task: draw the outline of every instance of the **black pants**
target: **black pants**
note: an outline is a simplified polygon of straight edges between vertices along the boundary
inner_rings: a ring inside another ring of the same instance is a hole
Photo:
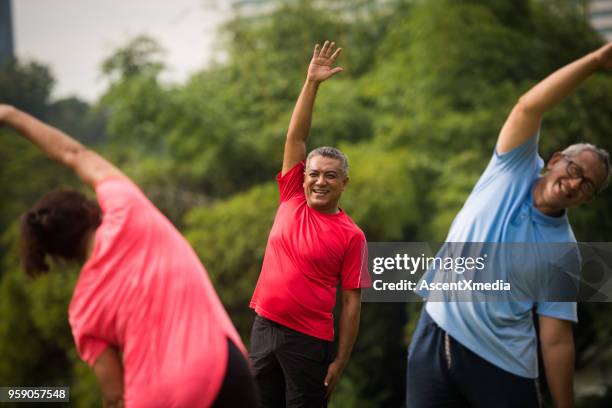
[[[215,401],[211,408],[253,408],[257,407],[256,391],[252,373],[247,360],[242,353],[231,340],[228,339],[228,359],[226,373],[223,383]]]
[[[298,408],[319,408],[326,406],[324,381],[328,367],[333,359],[333,348],[331,342],[303,334],[257,315],[252,329],[250,358],[255,371],[255,379],[262,407],[269,408],[285,407]]]
[[[459,343],[438,326],[423,309],[409,349],[408,363],[407,408],[446,408],[463,407],[486,408],[536,408],[540,406],[540,398],[537,380],[519,376],[506,371],[486,361]]]

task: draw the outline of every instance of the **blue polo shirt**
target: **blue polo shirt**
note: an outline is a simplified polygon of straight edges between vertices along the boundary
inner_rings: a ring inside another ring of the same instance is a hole
[[[451,243],[471,242],[488,243],[562,243],[565,248],[564,254],[551,261],[549,252],[533,250],[527,257],[516,257],[502,264],[502,277],[517,276],[525,289],[542,283],[535,271],[542,263],[568,263],[567,270],[579,270],[580,260],[575,238],[565,212],[560,217],[551,217],[534,208],[531,195],[534,183],[538,178],[544,163],[537,150],[539,133],[511,151],[500,155],[496,151],[461,210],[455,218],[445,241]],[[533,323],[533,310],[540,315],[577,322],[577,306],[575,302],[555,302],[520,299],[511,296],[503,301],[441,301],[430,298],[426,305],[426,310],[434,321],[451,336],[473,352],[500,368],[523,377],[534,378],[538,377],[536,335]],[[435,274],[441,271],[430,270],[422,278],[427,281],[436,281]]]

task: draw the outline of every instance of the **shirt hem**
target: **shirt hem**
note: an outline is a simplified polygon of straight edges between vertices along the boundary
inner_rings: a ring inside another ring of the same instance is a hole
[[[535,374],[529,374],[524,372],[520,372],[517,370],[513,370],[503,366],[497,362],[493,361],[489,358],[480,353],[477,347],[473,347],[460,339],[446,327],[442,326],[427,308],[427,304],[425,304],[426,311],[434,322],[444,331],[449,335],[455,340],[463,346],[468,349],[476,355],[496,367],[509,373],[523,378],[534,379],[539,378],[538,371],[537,367]]]
[[[282,325],[288,328],[299,332],[303,334],[323,340],[332,342],[334,340],[334,336],[333,331],[331,337],[327,336],[322,336],[307,330],[299,326],[288,322],[284,319],[274,314],[267,311],[257,304],[253,302],[250,303],[250,308],[254,310],[257,314],[265,318],[274,322]]]
[[[573,316],[561,315],[555,315],[554,313],[544,312],[538,312],[536,309],[536,314],[539,316],[544,316],[560,320],[568,321],[572,323],[578,323],[578,318]]]

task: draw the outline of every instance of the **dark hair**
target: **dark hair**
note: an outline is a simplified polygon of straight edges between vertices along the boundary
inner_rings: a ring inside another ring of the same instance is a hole
[[[88,232],[98,227],[101,222],[101,211],[95,202],[86,198],[83,194],[73,190],[59,189],[46,194],[28,211],[20,217],[21,231],[21,255],[22,265],[27,275],[35,276],[50,269],[46,261],[46,255],[72,261],[84,261],[86,256],[86,244],[85,239]]]

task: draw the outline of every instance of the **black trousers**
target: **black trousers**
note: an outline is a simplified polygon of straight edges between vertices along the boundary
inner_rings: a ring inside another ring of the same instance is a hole
[[[220,390],[215,401],[211,408],[253,408],[257,407],[256,389],[251,370],[248,361],[234,343],[228,339],[228,358],[226,374]]]
[[[490,363],[466,348],[450,336],[435,323],[423,308],[422,312],[409,349],[408,362],[407,408],[452,408],[457,407],[490,408],[536,408],[540,406],[540,397],[537,379],[525,378],[506,371]]]
[[[257,315],[252,329],[250,358],[255,372],[255,379],[261,403],[260,407],[271,408],[289,407],[294,408],[319,408],[326,406],[324,381],[329,364],[333,361],[333,343],[303,334]]]

